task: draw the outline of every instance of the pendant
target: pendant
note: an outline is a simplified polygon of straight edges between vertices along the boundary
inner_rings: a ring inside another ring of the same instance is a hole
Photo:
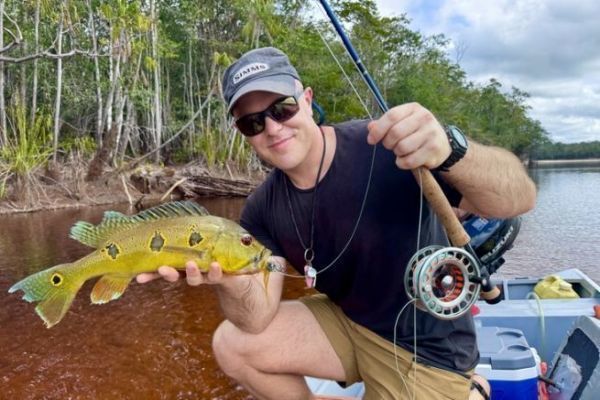
[[[304,268],[306,287],[309,288],[314,288],[316,285],[317,273],[316,269],[311,266],[313,265],[307,264]]]

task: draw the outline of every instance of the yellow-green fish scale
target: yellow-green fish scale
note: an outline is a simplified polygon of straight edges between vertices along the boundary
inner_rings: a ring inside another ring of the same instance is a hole
[[[82,234],[73,236],[89,244],[97,244],[97,249],[88,255],[72,263],[58,265],[25,278],[11,287],[9,293],[20,289],[25,293],[23,298],[28,301],[41,301],[36,310],[49,327],[59,322],[67,311],[75,295],[85,281],[95,277],[104,276],[94,287],[92,298],[96,302],[101,303],[118,298],[126,288],[130,279],[141,273],[156,271],[160,266],[167,265],[183,270],[187,261],[195,261],[201,270],[206,271],[212,261],[218,261],[224,272],[229,274],[254,273],[267,269],[267,258],[272,254],[237,224],[227,219],[208,215],[198,215],[199,207],[189,203],[172,203],[150,210],[161,215],[128,220],[126,216],[119,215],[127,222],[122,224],[110,220],[97,231],[89,224],[81,228]]]

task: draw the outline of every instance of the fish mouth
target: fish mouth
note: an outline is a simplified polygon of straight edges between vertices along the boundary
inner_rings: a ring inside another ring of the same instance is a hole
[[[236,274],[251,274],[260,272],[265,270],[269,270],[271,264],[268,260],[272,254],[270,250],[266,248],[260,251],[260,252],[250,259],[249,259],[245,265],[236,272]]]
[[[271,251],[264,246],[263,249],[260,253],[261,261],[260,265],[258,265],[259,271],[262,272],[264,288],[267,295],[267,300],[269,299],[268,296],[269,293],[267,289],[268,287],[270,273],[278,270],[274,268],[279,264],[274,262]]]
[[[272,254],[270,250],[265,247],[256,257],[255,264],[259,269],[263,269],[267,268],[268,264],[268,260],[271,256]]]
[[[260,268],[269,272],[277,272],[284,273],[286,270],[286,266],[279,263],[271,259],[272,253],[271,251],[265,248],[261,253],[262,259]]]

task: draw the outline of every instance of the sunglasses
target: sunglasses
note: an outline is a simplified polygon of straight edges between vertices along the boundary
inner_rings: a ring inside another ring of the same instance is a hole
[[[263,132],[265,128],[265,120],[267,116],[277,122],[284,122],[290,119],[296,115],[300,108],[297,98],[293,96],[278,99],[263,111],[242,116],[235,121],[235,125],[242,134],[248,137],[253,137]]]

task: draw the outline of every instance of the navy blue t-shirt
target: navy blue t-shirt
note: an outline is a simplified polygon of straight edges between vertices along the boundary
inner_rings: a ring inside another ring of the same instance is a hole
[[[417,236],[419,221],[420,190],[412,173],[395,167],[395,155],[378,144],[372,179],[365,208],[355,235],[348,247],[335,264],[318,275],[316,289],[325,294],[344,311],[349,318],[390,341],[394,339],[394,326],[398,313],[408,301],[403,282],[406,265],[417,250]],[[350,237],[359,214],[368,180],[373,148],[366,141],[368,121],[352,121],[334,126],[337,142],[334,158],[330,168],[319,184],[315,218],[313,266],[319,271],[328,265],[338,256]],[[242,213],[241,225],[277,255],[284,257],[303,275],[304,249],[299,240],[291,217],[286,192],[286,175],[276,168],[249,198]],[[473,320],[469,313],[453,321],[444,321],[418,309],[417,314],[417,354],[435,366],[465,372],[475,367],[478,357]],[[299,190],[288,180],[292,208],[304,243],[308,245],[313,190]],[[447,246],[448,242],[442,226],[424,200],[420,248],[435,244]],[[396,344],[413,352],[413,306],[401,313],[396,332]],[[461,195],[438,179],[453,206],[459,203]]]

